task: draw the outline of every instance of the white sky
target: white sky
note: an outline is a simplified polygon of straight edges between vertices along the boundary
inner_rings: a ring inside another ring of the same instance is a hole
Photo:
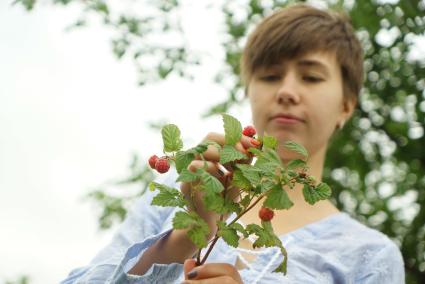
[[[212,84],[212,76],[220,65],[217,25],[208,26],[191,24],[190,36],[196,40],[197,47],[214,51],[198,80],[192,83],[176,79],[144,88],[137,87],[136,72],[131,61],[118,62],[112,54],[109,42],[110,36],[102,29],[95,26],[67,33],[63,30],[79,16],[78,9],[63,9],[41,6],[29,14],[18,6],[10,6],[11,1],[0,1],[0,218],[0,281],[16,279],[18,275],[28,274],[32,284],[57,283],[66,276],[71,269],[87,264],[99,249],[109,241],[112,232],[99,233],[93,204],[79,200],[90,189],[108,180],[126,176],[131,153],[136,152],[145,157],[161,151],[160,133],[154,134],[146,130],[145,121],[163,118],[181,127],[183,137],[190,141],[192,146],[210,130],[221,131],[221,121],[219,117],[205,121],[199,121],[200,113],[213,103],[221,101],[227,96],[224,90]],[[215,17],[211,13],[196,7],[191,7],[198,10],[197,14],[191,13],[190,21]],[[243,114],[236,114],[243,123],[249,123],[248,111]]]

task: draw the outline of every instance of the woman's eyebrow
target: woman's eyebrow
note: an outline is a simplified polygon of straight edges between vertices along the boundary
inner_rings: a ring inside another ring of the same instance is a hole
[[[323,72],[326,75],[324,76],[329,76],[330,74],[329,68],[324,64],[318,61],[314,60],[306,59],[302,59],[297,62],[297,65],[303,67],[311,67],[316,68]]]

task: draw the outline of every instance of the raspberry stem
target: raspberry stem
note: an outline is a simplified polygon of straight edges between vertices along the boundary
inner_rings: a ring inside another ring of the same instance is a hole
[[[231,221],[228,225],[230,225],[234,223],[239,219],[246,213],[256,205],[261,199],[267,195],[271,190],[268,190],[260,195],[256,201],[246,209],[239,214],[235,219]],[[206,255],[205,255],[200,263],[200,265],[204,264],[206,260],[213,248],[216,242],[217,242],[220,237],[216,234],[212,242],[207,251]]]

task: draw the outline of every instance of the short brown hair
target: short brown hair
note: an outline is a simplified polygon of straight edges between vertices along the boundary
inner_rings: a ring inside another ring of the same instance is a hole
[[[309,52],[322,51],[335,51],[337,61],[340,65],[343,84],[344,98],[357,98],[363,83],[363,51],[360,43],[355,34],[349,17],[343,13],[329,10],[325,11],[305,4],[297,4],[279,10],[263,20],[250,35],[242,54],[241,63],[241,74],[243,83],[247,86],[254,72],[260,67],[268,67],[283,60],[302,56]]]

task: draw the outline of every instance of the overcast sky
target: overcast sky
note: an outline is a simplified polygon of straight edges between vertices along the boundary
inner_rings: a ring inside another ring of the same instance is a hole
[[[0,283],[6,279],[12,280],[23,274],[29,275],[33,284],[56,283],[65,277],[72,268],[87,264],[97,251],[110,240],[111,232],[99,233],[93,204],[81,201],[81,197],[95,187],[110,179],[127,176],[131,153],[136,152],[145,157],[162,150],[160,133],[153,133],[146,130],[145,123],[150,120],[165,119],[181,127],[183,138],[192,143],[198,142],[209,130],[221,131],[221,121],[219,117],[205,121],[199,120],[200,113],[213,103],[221,101],[226,97],[225,91],[212,83],[212,75],[219,66],[220,52],[218,48],[218,27],[211,21],[211,26],[191,24],[189,36],[194,38],[198,47],[211,51],[207,64],[194,83],[176,79],[143,88],[137,87],[136,72],[131,61],[117,61],[112,54],[109,42],[110,36],[100,27],[96,25],[67,33],[63,30],[79,16],[79,9],[63,9],[42,5],[29,14],[21,6],[10,6],[11,0],[0,1],[0,229]],[[189,8],[198,13],[191,13],[190,21],[214,18],[214,14],[198,5]],[[246,123],[250,120],[245,111],[237,116]]]

